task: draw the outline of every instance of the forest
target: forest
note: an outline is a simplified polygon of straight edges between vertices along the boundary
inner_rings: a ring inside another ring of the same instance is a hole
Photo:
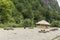
[[[23,26],[28,27],[34,27],[36,23],[37,22],[41,20],[45,20],[49,22],[50,24],[51,22],[51,26],[56,27],[60,27],[60,12],[54,9],[50,9],[46,7],[44,7],[40,0],[0,0],[0,27],[11,27],[9,26],[16,27],[25,27]]]

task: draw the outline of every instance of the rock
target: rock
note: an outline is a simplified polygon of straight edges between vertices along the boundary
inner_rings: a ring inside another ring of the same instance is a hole
[[[57,10],[58,11],[60,11],[60,8],[58,4],[57,0],[40,0],[41,3],[44,7]]]
[[[5,30],[15,30],[11,27],[7,27],[5,28],[3,29]]]

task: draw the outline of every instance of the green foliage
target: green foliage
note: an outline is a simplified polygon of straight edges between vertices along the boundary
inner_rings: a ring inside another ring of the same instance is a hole
[[[51,23],[53,27],[60,27],[60,21],[54,21]]]
[[[34,22],[30,19],[25,19],[24,22],[24,26],[26,27],[30,27],[34,24],[31,24]]]
[[[1,22],[0,27],[4,26],[3,27],[7,26],[8,28],[8,26],[19,27],[25,26],[28,27],[35,25],[36,22],[44,19],[45,20],[46,20],[54,25],[53,19],[54,20],[60,21],[60,12],[59,12],[54,9],[49,9],[43,6],[44,5],[40,3],[40,0],[0,0],[0,24]]]
[[[1,23],[8,22],[8,21],[11,16],[10,13],[11,15],[10,11],[11,9],[11,5],[9,0],[8,1],[6,0],[0,0],[0,19]]]

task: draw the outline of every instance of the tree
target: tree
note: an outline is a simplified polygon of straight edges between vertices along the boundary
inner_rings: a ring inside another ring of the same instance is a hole
[[[31,19],[25,19],[24,22],[24,26],[27,27],[31,27],[33,23]]]
[[[11,14],[12,8],[11,4],[12,6],[11,1],[7,0],[0,0],[0,19],[1,23],[4,23],[9,21],[11,17],[11,15],[12,13]]]
[[[60,21],[54,21],[50,24],[54,27],[60,27]]]

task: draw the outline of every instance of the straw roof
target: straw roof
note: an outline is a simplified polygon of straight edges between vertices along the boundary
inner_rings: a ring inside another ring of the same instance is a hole
[[[42,20],[40,21],[35,24],[39,24],[50,25],[50,23],[46,22],[48,21]]]

